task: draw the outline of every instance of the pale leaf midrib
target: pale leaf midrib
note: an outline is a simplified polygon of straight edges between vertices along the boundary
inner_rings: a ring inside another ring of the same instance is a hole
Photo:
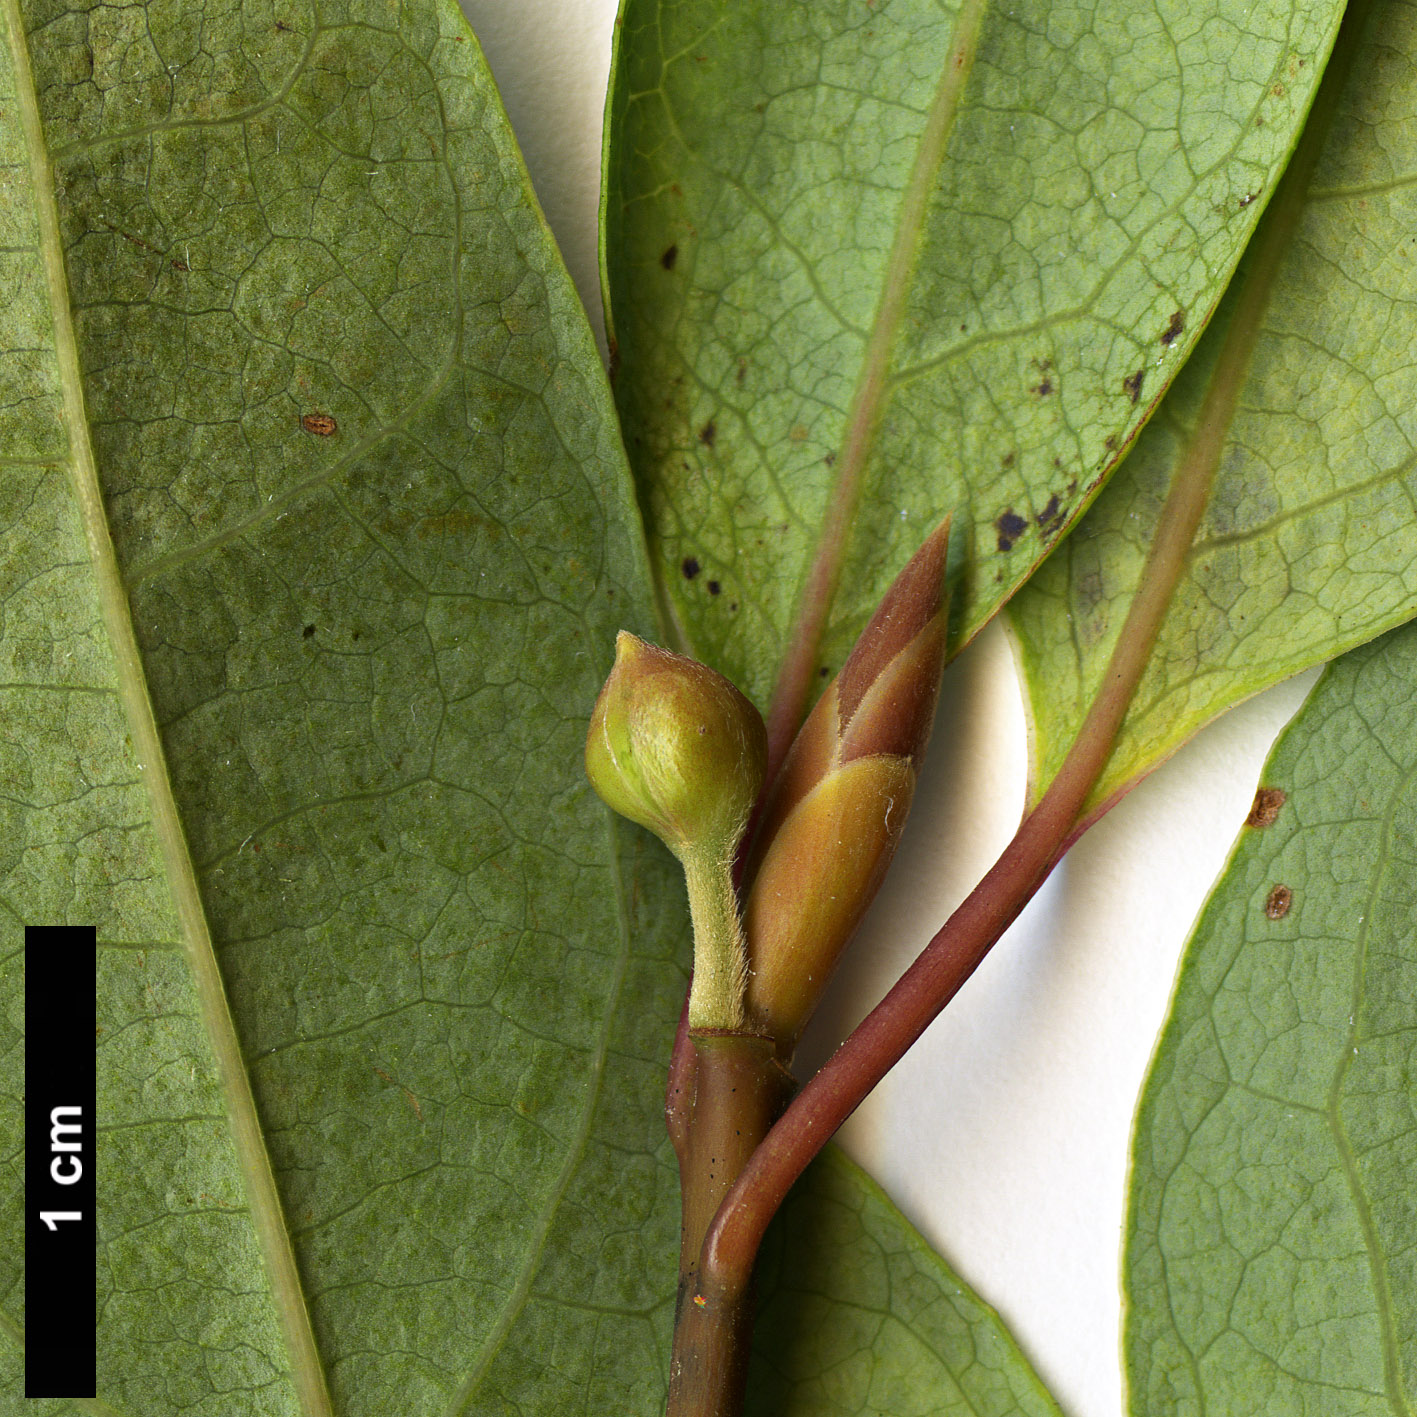
[[[929,205],[972,66],[989,0],[964,0],[957,15],[944,66],[926,118],[901,202],[879,297],[837,455],[835,480],[829,491],[815,550],[801,589],[794,623],[773,693],[769,724],[774,762],[795,733],[805,703],[812,667],[835,593],[861,492],[862,478],[876,438],[885,401],[890,392],[889,367],[911,287]]]
[[[847,426],[838,457],[838,472],[832,498],[833,508],[843,505],[848,514],[854,509],[861,473],[871,450],[889,383],[886,377],[916,267],[930,196],[934,191],[990,0],[964,0],[958,14],[944,69],[931,104],[900,207],[895,235],[882,282],[881,296],[849,410]]]
[[[1359,1044],[1367,1036],[1361,1031],[1369,944],[1375,909],[1384,878],[1391,871],[1394,824],[1401,803],[1417,781],[1417,767],[1407,772],[1391,794],[1383,823],[1380,845],[1356,943],[1350,1026],[1335,1069],[1325,1112],[1363,1238],[1364,1248],[1373,1285],[1377,1324],[1381,1340],[1386,1394],[1395,1417],[1413,1417],[1404,1393],[1393,1293],[1385,1249],[1377,1234],[1367,1190],[1358,1167],[1358,1160],[1342,1119],[1343,1087]]]
[[[1240,267],[1235,304],[1224,330],[1219,352],[1207,378],[1203,402],[1172,461],[1170,488],[1117,642],[1125,637],[1141,602],[1159,594],[1153,568],[1164,558],[1181,577],[1195,556],[1195,540],[1242,398],[1283,265],[1308,207],[1309,187],[1322,156],[1366,15],[1366,0],[1353,0],[1341,27],[1299,141],[1247,251],[1248,264]],[[1113,773],[1113,765],[1139,749],[1127,740],[1127,727],[1143,721],[1155,698],[1144,704],[1134,697],[1113,742],[1112,755],[1093,786],[1082,820],[1091,825],[1161,761],[1156,756],[1144,757],[1142,768]],[[1076,740],[1064,752],[1057,772],[1063,772],[1089,728],[1093,711],[1106,695],[1117,664],[1115,649]],[[1151,660],[1170,609],[1164,608],[1135,650]],[[1189,487],[1186,515],[1178,515],[1177,493]],[[1030,769],[1038,789],[1047,790],[1041,775]],[[1168,604],[1177,583],[1164,593]],[[1170,680],[1157,695],[1170,692]]]
[[[14,58],[18,115],[29,159],[70,453],[68,468],[90,553],[101,612],[114,657],[119,698],[130,733],[134,755],[147,788],[153,824],[230,1125],[255,1230],[268,1271],[275,1309],[288,1347],[293,1384],[306,1417],[334,1417],[281,1206],[170,781],[132,623],[128,601],[106,519],[85,412],[76,337],[71,316],[52,170],[47,153],[18,0],[0,0]]]

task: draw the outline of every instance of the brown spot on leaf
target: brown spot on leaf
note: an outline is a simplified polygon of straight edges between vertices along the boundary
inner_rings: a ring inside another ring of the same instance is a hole
[[[737,367],[735,375],[735,382],[741,386],[745,380],[748,363],[747,357],[740,356],[737,362]]]
[[[324,437],[334,436],[338,430],[337,420],[331,415],[323,413],[311,413],[302,416],[300,422],[302,429],[315,436]]]
[[[716,596],[720,594],[721,590],[720,582],[716,580],[708,580],[705,584],[710,595]]]
[[[162,254],[157,246],[137,236],[123,230],[107,220],[103,220],[102,224],[112,232],[131,244],[141,249],[157,254]]]
[[[682,561],[681,568],[683,576],[687,579],[691,580],[699,575],[701,568],[699,562],[694,557],[687,557]]]
[[[1178,309],[1172,313],[1167,327],[1161,337],[1161,343],[1169,347],[1180,335],[1184,331],[1185,325],[1184,310]]]
[[[715,442],[717,434],[716,425],[714,419],[709,419],[700,429],[698,433],[698,439],[703,445],[712,448]]]
[[[277,31],[289,33],[293,33],[294,29],[291,25],[283,21],[278,20],[274,23]]]
[[[1257,790],[1244,826],[1256,828],[1267,828],[1275,822],[1283,805],[1287,799],[1287,794],[1283,789],[1262,787]]]
[[[1051,394],[1053,390],[1053,385],[1050,379],[1045,376],[1038,385],[1032,387],[1032,391],[1041,397],[1045,397]]]
[[[1239,207],[1242,209],[1247,207],[1255,201],[1259,195],[1259,191],[1248,193],[1239,199]]]
[[[828,677],[830,673],[829,667],[824,665],[819,668],[819,677],[824,678]]]
[[[1104,446],[1106,450],[1111,451],[1115,450],[1117,443],[1117,438],[1115,434],[1109,434],[1104,441]]]
[[[1011,451],[1005,455],[1001,461],[1001,467],[1006,468],[1013,466],[1016,461],[1016,451]]]
[[[184,259],[173,259],[170,264],[173,269],[184,273],[190,271],[190,266]]]
[[[1040,527],[1045,527],[1058,519],[1061,513],[1061,503],[1057,494],[1053,494],[1041,512],[1034,518]]]
[[[1264,908],[1264,913],[1269,920],[1278,920],[1287,915],[1291,907],[1293,895],[1291,888],[1283,884],[1279,884],[1274,886],[1267,896]]]
[[[997,533],[997,547],[1000,552],[1008,552],[1019,537],[1027,528],[1027,522],[1010,509],[1003,512],[994,523]]]
[[[1140,397],[1145,376],[1145,367],[1141,367],[1123,380],[1123,386],[1133,405],[1137,403]]]
[[[672,244],[661,253],[660,264],[665,271],[670,271],[674,269],[677,260],[678,252],[677,244]]]

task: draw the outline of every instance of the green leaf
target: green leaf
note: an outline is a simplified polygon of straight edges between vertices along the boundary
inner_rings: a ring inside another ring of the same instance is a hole
[[[1126,1360],[1135,1417],[1198,1417],[1202,1412],[1261,1413],[1268,1417],[1392,1417],[1417,1408],[1417,1280],[1412,1244],[1417,1228],[1417,948],[1414,867],[1417,863],[1417,627],[1406,627],[1345,656],[1329,669],[1267,763],[1252,819],[1270,824],[1247,826],[1189,944],[1172,1008],[1144,1093],[1136,1126],[1126,1260]]]
[[[755,1335],[755,1364],[750,1381],[749,1417],[839,1417],[1059,1417],[1059,1412],[992,1310],[979,1301],[903,1219],[887,1196],[834,1146],[806,1173],[765,1243],[759,1272],[765,1291]]]
[[[87,1409],[112,1414],[659,1413],[663,1404],[679,1211],[661,1111],[663,1072],[685,979],[683,886],[665,851],[600,808],[580,772],[585,720],[622,625],[653,631],[651,584],[610,402],[586,324],[539,215],[477,47],[451,4],[245,10],[200,26],[180,8],[65,11],[4,1],[0,62],[0,349],[0,960],[0,1106],[14,1136],[21,1126],[24,923],[97,923],[100,936],[100,1400]],[[874,1190],[838,1162],[787,1214],[793,1239],[820,1262],[834,1244],[879,1258],[836,1283],[833,1325],[889,1301],[895,1338],[875,1382],[905,1384],[923,1338],[932,1380],[958,1383],[982,1414],[1002,1391],[1050,1411],[1010,1343]],[[8,1154],[0,1210],[0,1411],[21,1413],[21,1155]],[[763,1288],[784,1351],[797,1351],[787,1299],[808,1271],[775,1255],[783,1275]],[[779,1411],[859,1413],[806,1393]]]
[[[1112,469],[1205,322],[1290,151],[1336,28],[1342,4],[1249,7],[1178,0],[1077,7],[898,0],[805,6],[701,0],[626,0],[612,82],[606,167],[604,280],[620,364],[615,388],[667,605],[696,651],[764,702],[777,672],[820,540],[841,550],[843,570],[822,643],[803,672],[838,665],[891,578],[943,513],[954,511],[965,572],[954,601],[955,642],[971,637],[1041,558]]]
[[[107,1411],[174,1411],[172,1399],[150,1405],[154,1380],[167,1370],[179,1405],[209,1412],[212,1393],[241,1391],[254,1414],[299,1412],[277,1311],[268,1282],[191,971],[178,943],[182,933],[125,713],[123,676],[104,620],[99,581],[86,538],[75,442],[65,424],[66,325],[57,330],[50,304],[53,206],[33,200],[35,116],[28,72],[17,75],[9,38],[10,12],[0,50],[0,267],[6,317],[0,331],[0,671],[0,775],[4,847],[0,851],[0,997],[5,1005],[0,1070],[6,1136],[23,1137],[24,923],[71,923],[98,927],[100,1174],[101,1224],[97,1303],[103,1317]],[[20,1411],[23,1292],[23,1149],[17,1146],[6,1158],[0,1274],[0,1322],[7,1338],[0,1361],[5,1410]],[[81,960],[75,985],[86,988]]]
[[[585,320],[540,217],[475,42],[452,4],[244,7],[217,19],[178,5],[70,10],[5,7],[3,451],[3,853],[6,1115],[18,1117],[22,922],[98,923],[102,945],[101,1397],[120,1413],[319,1413],[326,1381],[339,1413],[427,1413],[535,1398],[541,1409],[653,1410],[661,1400],[677,1214],[658,1103],[681,983],[682,891],[662,853],[611,823],[580,774],[585,719],[620,626],[654,627],[640,532],[605,382]],[[0,1285],[10,1339],[20,1340],[20,1155],[8,1156]],[[6,1409],[17,1410],[18,1353],[6,1345]],[[260,1121],[243,1107],[246,1063]],[[218,964],[240,1040],[225,1023]]]
[[[1403,162],[1412,145],[1411,105],[1417,100],[1417,9],[1408,3],[1374,5],[1295,234],[1278,274],[1224,443],[1212,497],[1145,676],[1093,802],[1112,800],[1217,713],[1260,689],[1381,633],[1417,613],[1417,419],[1417,381],[1408,333],[1417,296],[1412,247],[1415,185]],[[1041,796],[1063,760],[1099,684],[1135,587],[1168,485],[1198,434],[1200,405],[1227,338],[1245,336],[1221,314],[1121,471],[1062,548],[1009,607],[1019,644],[1034,735],[1033,797]]]

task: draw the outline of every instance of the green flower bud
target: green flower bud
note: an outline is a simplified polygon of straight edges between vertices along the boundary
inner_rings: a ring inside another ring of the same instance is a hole
[[[766,730],[758,711],[727,679],[697,662],[651,645],[622,630],[617,639],[615,664],[593,710],[586,746],[586,771],[593,786],[611,808],[657,834],[683,863],[694,930],[694,976],[689,1002],[689,1024],[695,1030],[739,1030],[745,1025],[746,953],[732,871],[737,846],[764,780],[767,753]]]
[[[710,853],[718,859],[731,859],[762,784],[766,761],[766,732],[758,711],[726,678],[692,659],[658,648],[623,630],[617,638],[615,664],[594,706],[586,746],[586,772],[593,786],[609,807],[657,834],[682,861],[689,854]]]

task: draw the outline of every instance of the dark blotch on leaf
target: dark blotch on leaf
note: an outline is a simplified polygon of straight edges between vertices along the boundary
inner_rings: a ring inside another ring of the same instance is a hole
[[[681,567],[682,573],[686,579],[693,580],[700,572],[701,568],[699,563],[694,557],[686,557],[682,562]]]
[[[1284,803],[1287,799],[1287,794],[1283,789],[1261,787],[1257,791],[1244,825],[1253,828],[1267,828],[1275,822]]]
[[[673,270],[676,263],[678,253],[677,244],[672,244],[661,253],[660,262],[662,268],[667,271]]]
[[[303,629],[302,633],[302,637],[307,640],[313,638],[316,633],[316,627],[312,624],[306,624]]]
[[[1011,510],[1006,510],[996,520],[994,524],[997,532],[997,547],[1000,552],[1008,552],[1019,537],[1027,528],[1027,522]]]
[[[1145,367],[1137,370],[1123,380],[1123,386],[1134,406],[1140,397],[1145,376]]]
[[[829,676],[830,671],[828,666],[822,666],[819,670],[819,677],[825,678]]]
[[[706,582],[707,589],[710,594],[716,596],[721,592],[721,584],[716,580],[710,580]]]
[[[1057,494],[1053,494],[1041,512],[1037,514],[1036,521],[1040,527],[1045,527],[1057,520],[1061,512],[1061,503]]]
[[[1032,390],[1041,397],[1045,397],[1051,394],[1053,390],[1052,381],[1045,377]]]
[[[1293,894],[1291,888],[1284,884],[1280,884],[1273,887],[1266,900],[1264,908],[1265,915],[1271,920],[1279,920],[1288,914],[1292,903]]]
[[[715,444],[717,429],[713,419],[709,419],[700,429],[698,435],[699,442],[710,448]]]
[[[308,433],[321,437],[329,437],[335,435],[338,430],[337,420],[331,415],[322,413],[312,413],[302,416],[300,421],[302,429]]]
[[[1171,316],[1168,326],[1161,336],[1162,345],[1170,346],[1180,335],[1184,331],[1185,325],[1184,311],[1178,308]]]

